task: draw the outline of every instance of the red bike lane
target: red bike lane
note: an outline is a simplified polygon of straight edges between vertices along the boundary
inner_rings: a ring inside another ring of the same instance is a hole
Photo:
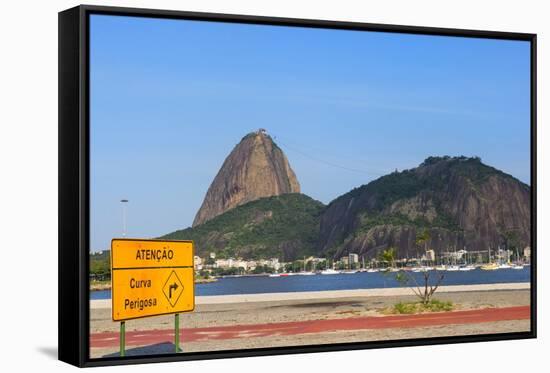
[[[530,306],[515,306],[517,307],[494,308],[409,315],[381,316],[355,317],[339,319],[327,319],[277,323],[242,325],[237,325],[180,329],[180,339],[182,343],[198,341],[220,340],[274,336],[279,336],[352,330],[395,328],[411,328],[458,324],[470,324],[501,321],[530,319]],[[131,331],[126,332],[126,346],[141,346],[174,341],[174,329]],[[90,343],[91,348],[112,347],[119,345],[119,332],[104,332],[91,334]]]

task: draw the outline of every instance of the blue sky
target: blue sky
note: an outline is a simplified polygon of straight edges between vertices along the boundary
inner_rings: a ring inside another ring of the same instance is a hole
[[[485,163],[511,174],[528,184],[530,178],[529,87],[529,46],[528,42],[251,25],[93,15],[90,22],[91,126],[91,247],[93,251],[109,248],[111,238],[121,236],[122,224],[120,198],[128,198],[128,237],[155,237],[190,225],[210,184],[225,158],[245,134],[261,127],[266,129],[285,152],[302,186],[302,192],[325,203],[350,190],[396,169],[400,170],[415,167],[430,155],[478,155]]]

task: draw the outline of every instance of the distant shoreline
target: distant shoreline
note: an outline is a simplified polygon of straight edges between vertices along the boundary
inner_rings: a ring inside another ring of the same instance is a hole
[[[356,297],[397,296],[410,296],[414,294],[411,289],[407,287],[399,288],[380,288],[368,289],[334,290],[321,291],[299,292],[271,293],[249,294],[216,295],[206,296],[196,296],[195,299],[196,304],[215,304],[238,303],[279,301],[307,300],[316,299],[331,299]],[[528,290],[531,286],[529,282],[521,283],[508,283],[465,285],[455,285],[441,286],[437,293],[467,292],[484,291],[513,290]],[[90,309],[111,308],[111,299],[96,299],[90,301]]]

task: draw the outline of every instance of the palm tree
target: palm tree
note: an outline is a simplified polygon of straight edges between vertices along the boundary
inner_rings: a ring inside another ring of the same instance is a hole
[[[416,245],[420,247],[423,246],[426,251],[427,242],[431,239],[431,236],[428,230],[426,229],[425,229],[421,232],[417,233],[416,240]]]
[[[392,247],[391,247],[379,253],[379,260],[390,264],[391,267],[394,267],[396,258],[396,249]]]

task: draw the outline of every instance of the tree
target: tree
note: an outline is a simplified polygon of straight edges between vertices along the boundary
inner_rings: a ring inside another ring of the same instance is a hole
[[[315,269],[318,271],[321,271],[327,269],[327,260],[322,260],[324,261],[320,261],[315,265]]]
[[[300,261],[296,260],[293,262],[292,263],[292,272],[300,272],[302,268],[302,265]]]
[[[396,257],[396,249],[392,247],[382,251],[379,255],[379,260],[386,263],[392,267],[396,266],[395,265]]]
[[[425,270],[422,273],[423,275],[421,284],[418,282],[413,274],[401,270],[396,274],[396,278],[399,282],[409,286],[416,296],[420,299],[423,304],[428,304],[431,300],[433,295],[437,290],[441,284],[444,278],[444,272],[436,270],[431,271]],[[437,275],[435,284],[430,284],[430,279],[432,272],[436,277]]]
[[[417,233],[415,242],[418,247],[423,248],[426,253],[427,249],[427,244],[431,237],[430,232],[426,229],[424,229],[424,230],[418,233]]]
[[[271,267],[267,265],[257,265],[252,272],[254,274],[264,274],[269,273],[269,274],[274,272],[274,269]]]
[[[509,230],[502,233],[501,233],[506,249],[513,250],[518,249],[520,245],[520,239],[516,230]]]
[[[209,279],[210,277],[210,271],[208,271],[203,269],[199,271],[199,276],[205,279]]]
[[[444,272],[435,270],[429,270],[425,269],[422,273],[422,279],[419,284],[414,274],[403,270],[398,271],[395,275],[396,280],[405,285],[409,286],[413,292],[421,301],[425,305],[431,301],[432,297],[441,284],[444,278]],[[427,243],[430,238],[429,231],[425,230],[418,233],[416,239],[416,246],[423,247],[426,252],[427,250]],[[382,252],[380,256],[381,260],[393,263],[395,262],[395,250],[393,247]],[[435,283],[431,283],[430,278],[435,275]]]
[[[92,278],[98,280],[109,280],[111,276],[110,269],[110,255],[104,252],[102,253],[92,253],[90,256],[90,267],[89,271]]]

